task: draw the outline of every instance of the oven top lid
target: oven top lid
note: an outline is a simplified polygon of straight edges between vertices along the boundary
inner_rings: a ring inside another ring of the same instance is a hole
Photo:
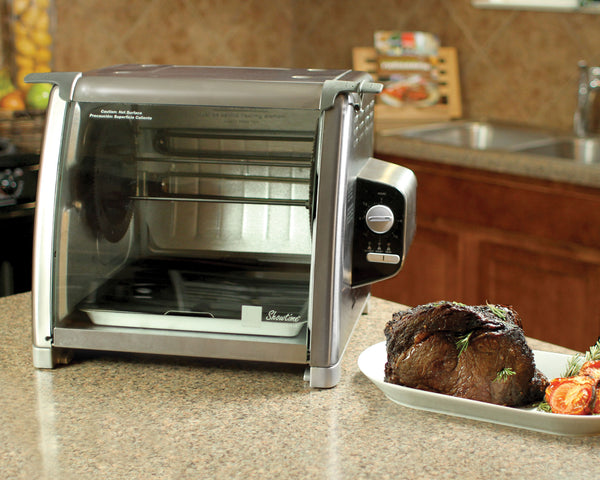
[[[59,87],[59,95],[63,100],[81,102],[106,102],[179,105],[190,105],[309,109],[325,110],[332,107],[334,98],[342,92],[367,93],[380,93],[382,85],[373,82],[367,73],[347,70],[297,69],[230,67],[214,67],[175,65],[147,65],[125,64],[84,72],[54,72],[30,74],[25,78],[28,83],[53,83]]]

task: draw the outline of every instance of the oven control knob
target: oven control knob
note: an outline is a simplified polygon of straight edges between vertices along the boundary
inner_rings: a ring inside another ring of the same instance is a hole
[[[391,229],[394,223],[394,215],[392,211],[388,206],[379,204],[381,205],[375,205],[369,208],[366,215],[366,224],[371,231],[378,234],[385,234]]]
[[[13,172],[10,170],[6,170],[0,174],[0,191],[8,195],[12,195],[16,192],[18,188],[18,184],[13,175]]]

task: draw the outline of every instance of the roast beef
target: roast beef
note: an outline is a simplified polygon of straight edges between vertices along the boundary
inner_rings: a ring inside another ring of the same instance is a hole
[[[548,381],[536,368],[533,353],[526,341],[519,316],[511,307],[496,305],[469,306],[454,302],[437,302],[416,307],[404,312],[397,312],[385,327],[387,362],[385,366],[385,381],[392,383],[425,390],[502,405],[520,406],[542,400]]]

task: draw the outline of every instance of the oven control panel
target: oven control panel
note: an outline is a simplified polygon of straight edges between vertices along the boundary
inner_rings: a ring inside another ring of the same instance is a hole
[[[364,285],[395,275],[401,268],[412,237],[411,231],[414,230],[414,209],[409,207],[415,193],[412,185],[394,184],[375,178],[365,178],[358,176],[356,185],[355,224],[352,257],[352,286]],[[410,171],[398,166],[388,164],[387,168],[399,168],[410,173],[409,178],[414,178]]]

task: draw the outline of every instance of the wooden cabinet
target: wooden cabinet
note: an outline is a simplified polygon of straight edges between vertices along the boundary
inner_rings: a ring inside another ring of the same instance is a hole
[[[585,350],[600,337],[600,189],[543,181],[378,154],[380,158],[412,168],[417,177],[417,232],[403,270],[395,278],[373,285],[373,295],[405,304],[414,305],[439,300],[453,300],[472,304],[488,302],[511,305],[521,314],[526,335],[579,350]]]

